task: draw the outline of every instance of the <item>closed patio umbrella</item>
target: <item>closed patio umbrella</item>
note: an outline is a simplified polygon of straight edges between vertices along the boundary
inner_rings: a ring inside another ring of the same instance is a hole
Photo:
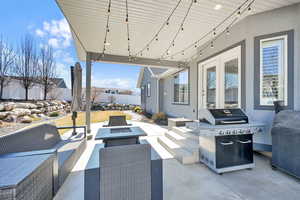
[[[81,109],[82,101],[81,97],[82,89],[82,69],[80,65],[81,64],[77,62],[75,65],[75,67],[71,67],[72,83],[72,98],[71,109],[73,113],[72,115],[73,125],[73,135],[77,134],[76,133],[75,127],[76,125],[77,111],[80,111]]]

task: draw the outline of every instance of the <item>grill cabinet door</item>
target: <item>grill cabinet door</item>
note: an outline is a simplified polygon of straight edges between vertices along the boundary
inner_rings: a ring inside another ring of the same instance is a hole
[[[234,135],[228,135],[226,136],[217,136],[216,139],[216,168],[222,168],[229,167],[237,165],[239,161],[238,157],[238,153],[236,143],[236,136]]]
[[[238,155],[239,165],[248,164],[253,163],[253,142],[251,133],[246,135],[237,135],[236,142],[238,149]]]

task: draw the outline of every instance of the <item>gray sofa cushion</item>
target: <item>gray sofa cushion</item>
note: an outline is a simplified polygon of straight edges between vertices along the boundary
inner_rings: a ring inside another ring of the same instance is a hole
[[[57,130],[56,126],[49,124],[45,124],[13,133],[9,135],[4,136],[0,136],[0,155],[2,154],[22,152],[48,149],[52,148],[60,142],[61,140],[60,136]]]

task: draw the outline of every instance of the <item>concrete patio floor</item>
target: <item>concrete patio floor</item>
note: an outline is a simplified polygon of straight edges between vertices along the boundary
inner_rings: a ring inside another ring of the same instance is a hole
[[[153,146],[163,159],[164,187],[164,200],[198,200],[202,199],[207,200],[292,200],[300,200],[300,181],[279,171],[275,171],[271,169],[268,158],[259,154],[255,154],[255,159],[256,167],[251,170],[244,170],[217,175],[202,164],[182,165],[178,162],[162,147],[157,142],[157,137],[162,136],[167,129],[154,124],[132,121],[132,124],[142,127],[148,136],[144,137]],[[87,148],[76,165],[64,184],[56,195],[55,200],[84,200],[84,169],[95,144],[101,141],[89,140]],[[98,128],[102,126],[102,122],[98,124],[92,124],[92,133],[94,136]]]

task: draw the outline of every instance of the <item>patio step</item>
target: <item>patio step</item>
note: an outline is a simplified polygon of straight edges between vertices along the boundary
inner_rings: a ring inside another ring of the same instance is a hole
[[[198,139],[191,138],[189,137],[185,137],[176,133],[172,131],[169,131],[165,133],[165,136],[172,141],[182,147],[186,148],[191,151],[193,152],[197,150],[197,153],[199,148],[199,143]]]
[[[158,137],[158,143],[162,146],[176,159],[181,163],[184,164],[190,164],[197,163],[199,160],[199,156],[185,148],[175,143],[171,140],[166,137],[167,136],[161,136],[163,137]]]
[[[181,136],[187,138],[189,138],[197,140],[200,138],[192,131],[194,130],[184,127],[172,127],[171,131],[172,131]]]

